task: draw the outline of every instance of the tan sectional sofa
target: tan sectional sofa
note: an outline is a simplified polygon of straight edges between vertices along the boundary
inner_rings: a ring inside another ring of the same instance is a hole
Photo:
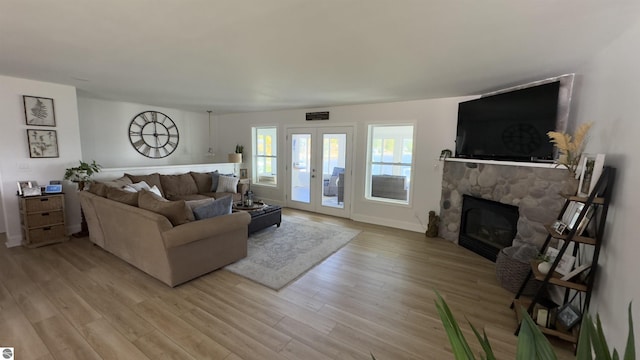
[[[152,276],[172,287],[180,284],[246,257],[247,253],[247,230],[251,215],[245,212],[239,212],[201,220],[172,224],[168,217],[159,213],[109,198],[103,195],[105,182],[91,187],[89,191],[80,191],[80,201],[88,226],[92,242]],[[187,210],[185,199],[193,200],[228,195],[211,192],[211,185],[202,174],[163,175],[153,174],[144,179],[149,185],[161,187],[164,196],[177,200],[166,205],[181,205]],[[109,185],[130,183],[125,177]],[[133,184],[142,179],[137,176],[127,176]],[[193,193],[194,182],[199,192]],[[190,176],[193,182],[184,176]],[[201,183],[196,182],[199,177]]]

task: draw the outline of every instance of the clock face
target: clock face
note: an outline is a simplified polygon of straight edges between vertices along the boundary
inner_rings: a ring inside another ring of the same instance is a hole
[[[134,148],[141,154],[150,158],[164,158],[174,152],[177,147],[179,140],[179,132],[174,122],[166,115],[160,112],[154,111],[145,111],[135,116],[131,122],[129,128],[129,139]]]

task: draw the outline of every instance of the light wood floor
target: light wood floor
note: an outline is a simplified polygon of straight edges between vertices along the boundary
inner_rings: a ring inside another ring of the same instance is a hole
[[[369,359],[372,352],[378,360],[412,359],[452,359],[448,342],[434,305],[434,288],[444,295],[475,349],[480,349],[465,320],[465,316],[478,327],[485,329],[499,359],[514,359],[517,338],[513,334],[516,323],[509,306],[512,295],[497,284],[493,263],[448,241],[428,238],[421,234],[285,209],[285,214],[327,224],[363,230],[353,241],[278,293],[222,269],[172,289],[90,243],[87,238],[36,249],[0,247],[0,346],[14,346],[17,359],[276,359]],[[572,358],[571,351],[557,347],[563,360]]]

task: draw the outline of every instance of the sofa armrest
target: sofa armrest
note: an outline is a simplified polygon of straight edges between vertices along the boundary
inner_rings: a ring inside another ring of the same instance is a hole
[[[247,229],[252,217],[246,212],[236,212],[231,214],[212,218],[195,221],[180,225],[163,232],[164,244],[167,249],[183,245],[203,239],[213,237],[241,228]]]

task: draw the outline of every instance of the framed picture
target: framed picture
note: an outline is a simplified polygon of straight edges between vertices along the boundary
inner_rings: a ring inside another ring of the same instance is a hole
[[[556,220],[552,226],[555,232],[561,235],[564,233],[567,227],[567,225],[561,221],[557,220],[557,222]]]
[[[558,309],[556,317],[556,322],[558,323],[568,330],[577,324],[580,320],[582,315],[578,309],[573,305],[567,303]]]
[[[27,133],[30,157],[33,158],[55,158],[59,157],[57,135],[56,130],[45,130],[27,129]]]
[[[571,202],[567,208],[563,216],[562,222],[566,224],[566,228],[570,231],[577,227],[576,231],[576,235],[581,235],[589,223],[594,211],[593,205],[587,209],[585,216],[579,224],[578,219],[580,214],[584,208],[585,204],[580,202]]]
[[[602,172],[604,164],[605,154],[583,154],[580,163],[580,174],[578,192],[578,196],[588,196],[593,190]]]
[[[248,173],[246,168],[242,168],[244,169],[240,169],[240,178],[242,179],[246,179],[248,177]]]
[[[566,275],[572,271],[574,263],[576,258],[573,256],[565,253],[562,257],[557,266],[555,271],[562,275]],[[560,251],[554,248],[550,247],[546,249],[545,255],[549,257],[549,262],[554,262],[557,257]]]
[[[18,181],[17,184],[17,194],[20,196],[22,196],[24,192],[24,189],[27,188],[31,187],[31,185],[30,181]]]
[[[30,96],[24,95],[23,98],[26,124],[36,126],[56,126],[54,106],[54,99],[49,98]]]

